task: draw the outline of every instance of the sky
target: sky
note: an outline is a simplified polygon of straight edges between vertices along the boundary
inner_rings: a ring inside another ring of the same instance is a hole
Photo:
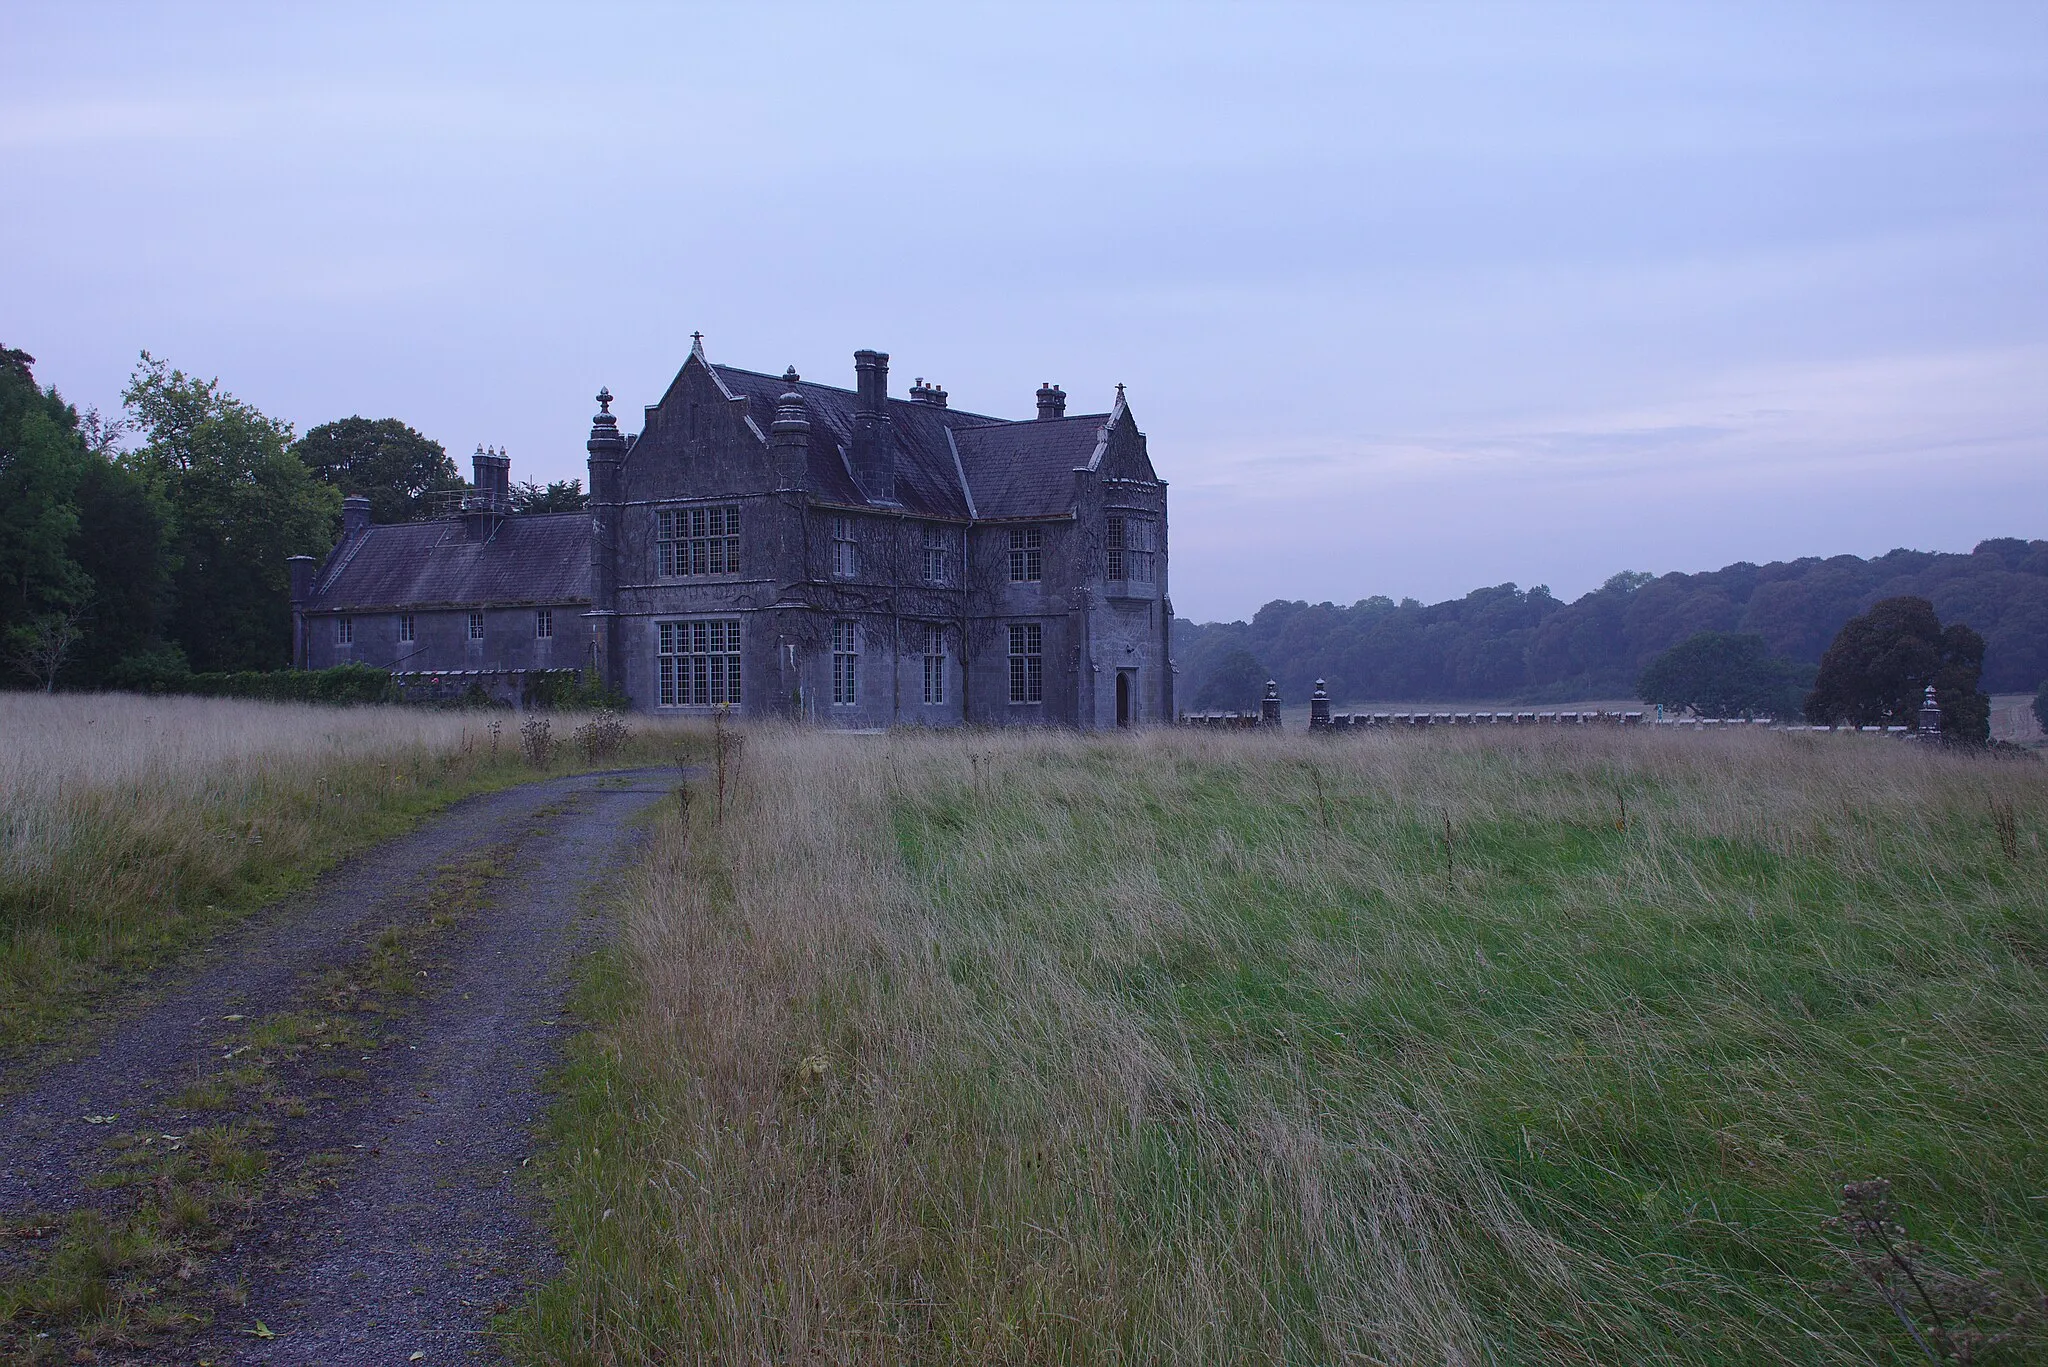
[[[854,349],[888,350],[897,394],[922,375],[968,410],[1025,418],[1042,380],[1063,384],[1073,411],[1104,410],[1121,382],[1171,495],[1171,596],[1183,617],[1246,617],[1269,599],[1443,598],[1507,580],[1575,597],[1613,574],[2048,536],[2048,4],[1371,4],[809,5],[0,5],[0,344],[25,349],[70,401],[112,412],[142,349],[304,429],[349,414],[403,419],[465,459],[479,442],[509,450],[515,480],[581,476],[594,392],[608,385],[635,428],[703,331],[711,360],[851,386]]]

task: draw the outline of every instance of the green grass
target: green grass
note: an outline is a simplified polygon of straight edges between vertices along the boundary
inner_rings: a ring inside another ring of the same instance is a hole
[[[668,833],[636,893],[622,959],[605,967],[608,1024],[569,1073],[548,1171],[570,1264],[520,1321],[531,1361],[759,1360],[1121,1362],[1911,1362],[1976,1346],[1977,1361],[2037,1361],[2048,1260],[2048,866],[2041,849],[2048,785],[2040,766],[1933,756],[1895,744],[1779,737],[1493,739],[897,738],[863,748],[835,737],[766,734],[749,746],[753,775],[735,822]],[[1925,1298],[1870,1267],[1838,1215],[1845,1181],[1890,1179]],[[2020,813],[2018,859],[2000,850],[1991,801]]]
[[[0,748],[0,1059],[72,1032],[110,995],[248,914],[301,887],[354,852],[400,834],[460,798],[582,769],[673,762],[680,746],[698,747],[698,737],[673,728],[640,727],[621,752],[590,765],[567,740],[578,717],[556,717],[557,750],[545,772],[520,757],[519,719],[492,714],[429,713],[398,707],[326,708],[212,700],[0,695],[11,731]]]

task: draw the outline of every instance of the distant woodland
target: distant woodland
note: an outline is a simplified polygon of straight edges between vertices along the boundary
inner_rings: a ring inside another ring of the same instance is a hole
[[[1969,555],[1898,550],[1870,560],[1848,555],[1765,564],[1740,563],[1698,574],[1618,573],[1599,589],[1566,604],[1541,585],[1525,590],[1508,583],[1435,604],[1373,596],[1347,606],[1275,600],[1248,621],[1202,624],[1176,619],[1177,705],[1185,709],[1247,707],[1247,687],[1273,677],[1290,703],[1304,701],[1320,676],[1336,701],[1411,700],[1555,701],[1631,697],[1642,671],[1657,655],[1701,632],[1738,632],[1761,636],[1774,658],[1814,667],[1845,622],[1881,600],[1908,595],[1930,599],[1944,623],[1967,623],[1986,641],[1982,687],[1991,692],[2032,692],[2048,678],[2048,541],[2004,538],[1981,542]]]

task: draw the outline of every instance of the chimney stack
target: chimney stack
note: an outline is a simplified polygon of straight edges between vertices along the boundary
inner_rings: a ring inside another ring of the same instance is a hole
[[[509,507],[509,456],[499,452],[496,448],[487,449],[480,445],[472,456],[473,476],[472,483],[483,507],[501,511]]]
[[[1041,386],[1037,392],[1037,418],[1042,421],[1065,417],[1066,396],[1060,387],[1047,382]]]
[[[914,402],[924,403],[943,408],[948,406],[948,393],[935,382],[928,386],[922,377],[917,377],[909,391],[909,397]]]
[[[854,470],[868,499],[878,502],[895,503],[895,446],[887,405],[888,354],[865,349],[854,352],[857,376],[857,401],[851,453]]]
[[[368,496],[353,494],[345,497],[343,501],[343,540],[351,540],[363,533],[371,524],[371,506]]]
[[[888,354],[864,349],[854,353],[857,376],[858,410],[865,413],[885,413],[888,390]]]

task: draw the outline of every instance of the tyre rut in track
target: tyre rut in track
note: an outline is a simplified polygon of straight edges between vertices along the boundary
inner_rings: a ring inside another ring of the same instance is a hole
[[[86,1056],[10,1078],[0,1102],[0,1220],[15,1226],[129,1200],[110,1174],[224,1128],[220,1118],[195,1110],[194,1094],[285,1025],[337,1032],[279,1056],[254,1123],[235,1131],[261,1152],[262,1190],[198,1258],[159,1275],[170,1294],[184,1292],[209,1322],[199,1329],[110,1336],[100,1361],[269,1362],[495,1361],[489,1320],[546,1269],[547,1245],[514,1183],[543,1109],[542,1077],[558,1056],[568,966],[591,929],[581,903],[630,857],[628,822],[673,788],[673,770],[551,780],[464,801],[412,833],[348,862],[116,1012]],[[369,1033],[353,1030],[339,993],[356,991],[399,942],[418,947],[404,965],[419,976],[394,1010],[372,1001]],[[446,914],[451,887],[460,893],[461,914]]]

